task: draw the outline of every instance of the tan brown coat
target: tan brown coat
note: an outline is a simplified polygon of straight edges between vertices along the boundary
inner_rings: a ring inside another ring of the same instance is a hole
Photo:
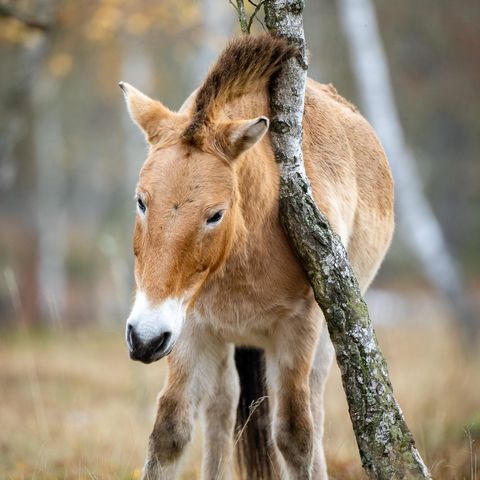
[[[333,353],[323,326],[323,315],[315,302],[306,276],[290,248],[278,219],[278,196],[279,174],[267,133],[269,110],[266,84],[283,60],[297,52],[280,40],[264,36],[236,40],[225,51],[201,88],[190,97],[180,112],[173,113],[127,84],[122,84],[133,119],[142,127],[150,143],[150,153],[140,174],[137,195],[139,204],[134,239],[136,266],[137,299],[128,321],[127,339],[132,357],[149,363],[169,353],[169,379],[159,399],[158,415],[151,438],[145,473],[150,478],[172,478],[190,434],[196,411],[203,411],[206,422],[204,476],[208,478],[229,477],[238,382],[233,362],[233,344],[264,348],[267,362],[267,378],[274,405],[274,436],[287,478],[327,478],[322,444],[323,388]],[[336,93],[335,89],[308,79],[305,101],[304,130],[304,162],[316,201],[342,239],[363,291],[373,278],[387,250],[393,231],[393,184],[385,154],[372,129],[354,107]]]

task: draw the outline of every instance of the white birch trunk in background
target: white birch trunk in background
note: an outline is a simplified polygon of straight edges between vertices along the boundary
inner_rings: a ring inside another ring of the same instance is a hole
[[[23,47],[19,60],[17,72],[10,72],[15,105],[2,129],[5,134],[0,142],[2,159],[0,178],[0,188],[14,188],[17,181],[19,190],[14,193],[24,196],[18,203],[18,208],[22,208],[22,217],[25,224],[23,237],[20,241],[23,251],[19,260],[19,279],[15,278],[6,271],[10,284],[16,286],[19,281],[19,296],[14,302],[20,313],[20,321],[28,325],[38,324],[44,316],[52,320],[57,319],[63,310],[65,286],[63,228],[56,228],[59,224],[63,225],[63,219],[53,220],[48,207],[57,208],[47,197],[48,191],[49,173],[45,169],[49,153],[46,145],[50,135],[46,126],[52,119],[52,111],[48,106],[48,99],[43,99],[40,91],[46,84],[45,73],[40,69],[50,40],[49,34],[54,25],[53,6],[49,0],[39,0],[30,5],[26,5],[24,15],[22,9],[18,10],[21,14],[18,21],[23,22],[26,26],[39,34],[34,41]],[[48,244],[53,232],[48,232],[49,228],[58,229],[58,252],[55,256]],[[8,18],[10,10],[17,12],[16,5],[3,5],[2,9]],[[24,177],[16,180],[17,175]],[[56,150],[52,154],[56,158]]]
[[[383,47],[376,17],[375,7],[372,0],[339,0],[339,10],[341,22],[348,41],[353,68],[365,114],[374,127],[386,151],[394,176],[396,188],[396,200],[403,237],[420,261],[423,269],[430,282],[448,298],[467,331],[473,329],[473,319],[464,292],[461,275],[449,251],[440,226],[429,204],[424,195],[419,173],[412,152],[407,146],[396,106],[385,52]]]
[[[38,240],[38,281],[40,293],[40,301],[42,312],[50,322],[55,323],[61,321],[66,305],[66,280],[65,262],[67,247],[67,227],[65,153],[64,135],[62,129],[58,82],[47,74],[45,70],[40,70],[32,81],[34,113],[34,139],[37,174],[37,218]]]
[[[59,98],[59,82],[51,77],[38,61],[48,52],[52,38],[49,34],[35,47],[38,70],[31,79],[31,84],[34,113],[34,140],[37,181],[38,276],[40,309],[50,322],[57,325],[62,321],[66,305],[67,282],[65,261],[68,247],[67,236],[67,212],[65,155],[66,151]],[[55,4],[50,0],[38,0],[34,5],[38,16],[45,19],[45,23],[53,25],[55,18]]]
[[[196,53],[196,57],[193,63],[193,71],[191,89],[195,89],[200,85],[207,73],[209,68],[216,59],[220,51],[224,46],[234,30],[235,22],[235,18],[231,14],[231,9],[227,2],[215,0],[201,0],[201,6],[199,7],[203,13],[203,27],[201,41],[201,45]]]

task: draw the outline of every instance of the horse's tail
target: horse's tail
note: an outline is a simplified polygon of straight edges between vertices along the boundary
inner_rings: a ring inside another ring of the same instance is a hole
[[[237,348],[235,350],[235,360],[240,382],[240,398],[237,411],[236,424],[236,451],[238,467],[242,479],[257,480],[267,480],[278,478],[278,470],[271,432],[271,423],[265,378],[265,360],[263,351],[251,348]]]

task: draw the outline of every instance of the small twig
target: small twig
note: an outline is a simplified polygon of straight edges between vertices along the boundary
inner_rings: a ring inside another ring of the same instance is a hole
[[[262,20],[259,19],[261,18],[256,17],[257,22],[261,25],[264,32],[268,32],[268,30],[265,24]]]
[[[249,414],[245,422],[240,430],[236,434],[234,440],[233,449],[236,448],[239,441],[252,417],[255,412],[259,407],[268,397],[266,396],[262,396],[252,402],[249,407]],[[222,479],[224,474],[225,463],[215,479]]]
[[[229,3],[233,6],[237,13],[239,20],[241,31],[244,34],[250,34],[254,18],[260,23],[265,31],[265,27],[263,23],[257,16],[258,13],[263,5],[265,0],[262,0],[256,3],[251,0],[247,0],[251,5],[255,7],[254,12],[247,18],[245,10],[244,0],[236,0],[236,6],[233,1],[234,0],[229,0]]]
[[[236,434],[233,447],[235,448],[244,432],[254,413],[265,400],[268,399],[268,396],[263,396],[253,401],[249,407],[249,414],[245,422],[240,430]]]
[[[12,8],[10,8],[6,5],[0,5],[0,17],[7,18],[12,18],[20,22],[26,26],[30,28],[39,30],[44,31],[48,31],[51,27],[51,25],[31,16],[21,13]]]
[[[249,1],[250,3],[255,6],[255,9],[249,19],[247,28],[247,32],[250,33],[251,28],[253,21],[260,9],[264,3],[264,0],[261,1],[257,4],[256,4],[250,0]],[[263,23],[257,18],[257,19],[263,26]]]
[[[98,480],[96,476],[87,468],[89,467],[85,467],[86,470],[91,480]]]

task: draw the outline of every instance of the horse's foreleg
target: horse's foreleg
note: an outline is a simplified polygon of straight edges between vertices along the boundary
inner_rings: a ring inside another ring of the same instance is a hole
[[[191,437],[194,413],[194,406],[188,394],[192,381],[192,372],[188,370],[188,365],[179,358],[173,356],[169,363],[169,371],[167,383],[158,399],[157,415],[149,441],[147,458],[143,472],[143,480],[170,480],[176,477],[179,461],[185,448]]]
[[[143,480],[171,480],[176,477],[180,459],[191,437],[194,419],[200,407],[204,406],[206,414],[206,455],[204,463],[204,475],[206,479],[227,478],[231,461],[232,440],[238,391],[238,382],[233,361],[233,351],[222,340],[197,326],[193,332],[187,327],[169,359],[169,369],[167,383],[159,397],[157,416],[150,438],[147,460],[144,469]]]
[[[203,480],[226,480],[232,477],[232,466],[233,452],[234,430],[239,391],[238,377],[234,361],[234,346],[226,346],[222,355],[217,356],[217,372],[206,395],[204,402],[204,420],[205,426],[204,437]]]
[[[143,474],[143,480],[172,480],[176,477],[180,460],[192,435],[194,418],[204,392],[202,385],[202,375],[209,363],[209,355],[205,353],[205,342],[209,340],[202,334],[197,334],[194,322],[187,319],[186,325],[173,351],[168,358],[168,372],[167,381],[158,399],[157,415],[149,441],[148,452]]]
[[[308,318],[291,319],[282,323],[275,333],[275,344],[271,352],[267,352],[267,379],[274,392],[274,413],[273,430],[275,442],[282,455],[287,476],[290,480],[310,480],[312,476],[312,466],[314,447],[314,429],[312,415],[310,407],[310,396],[309,377],[315,346],[318,328],[312,320]]]

